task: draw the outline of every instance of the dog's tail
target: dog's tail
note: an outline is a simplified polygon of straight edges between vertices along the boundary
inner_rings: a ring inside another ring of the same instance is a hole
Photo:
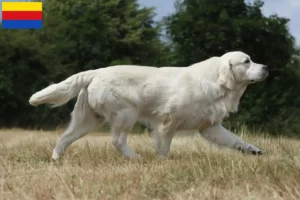
[[[68,101],[77,96],[82,88],[86,88],[90,83],[95,74],[94,70],[90,70],[88,71],[87,71],[75,74],[63,81],[59,83],[55,84],[53,84],[34,94],[30,97],[29,102],[31,105],[36,106],[42,104],[51,104],[53,108],[54,107],[57,107],[67,103]]]

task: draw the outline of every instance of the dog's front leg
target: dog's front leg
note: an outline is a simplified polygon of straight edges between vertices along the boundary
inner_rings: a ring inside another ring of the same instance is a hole
[[[255,154],[262,154],[262,151],[254,145],[246,143],[243,139],[234,134],[225,128],[220,124],[216,124],[201,132],[200,135],[209,141],[221,146],[224,146],[235,149],[240,150],[243,152]]]
[[[152,133],[153,141],[153,146],[155,149],[157,153],[160,158],[166,158],[168,153],[170,149],[171,143],[174,136],[175,131],[175,127],[174,118],[173,120],[170,114],[165,114],[162,118],[161,120],[154,129]]]

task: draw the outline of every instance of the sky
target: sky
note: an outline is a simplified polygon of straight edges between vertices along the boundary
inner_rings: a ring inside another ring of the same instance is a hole
[[[264,0],[264,5],[262,9],[265,16],[268,16],[272,14],[277,14],[281,17],[285,17],[290,19],[289,26],[290,31],[293,36],[295,37],[297,45],[300,45],[300,0]],[[173,12],[174,12],[174,4],[175,0],[138,0],[138,1],[141,5],[149,7],[149,6],[154,7],[156,8],[156,12],[157,14],[156,19],[158,20],[167,15]]]
[[[268,16],[272,14],[277,14],[282,17],[286,17],[290,19],[289,26],[290,31],[292,35],[296,38],[296,41],[297,45],[300,45],[300,0],[264,0],[265,3],[263,7],[263,11],[264,15]],[[157,20],[161,19],[162,17],[174,12],[174,4],[175,0],[138,0],[139,3],[144,6],[148,6],[155,7],[156,9],[157,16],[156,17]],[[21,0],[0,0],[0,2],[5,1],[23,1]],[[253,1],[251,0],[246,0],[249,1]],[[0,6],[1,8],[1,3]]]

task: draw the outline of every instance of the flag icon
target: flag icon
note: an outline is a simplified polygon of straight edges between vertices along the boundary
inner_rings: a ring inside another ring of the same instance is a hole
[[[2,28],[7,29],[42,29],[42,2],[2,2]]]

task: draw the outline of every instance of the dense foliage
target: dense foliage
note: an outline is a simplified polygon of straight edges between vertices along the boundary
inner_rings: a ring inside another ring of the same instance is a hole
[[[227,1],[221,0],[192,0],[178,1],[176,5],[176,12],[168,16],[158,24],[153,20],[155,9],[140,7],[136,0],[92,0],[88,1],[72,0],[59,1],[55,0],[48,0],[43,2],[43,30],[8,30],[0,29],[0,126],[5,127],[17,126],[24,127],[37,127],[50,128],[68,121],[67,115],[73,107],[73,102],[57,109],[50,109],[46,106],[32,107],[27,103],[31,94],[43,88],[51,82],[58,82],[75,73],[85,70],[99,68],[117,64],[135,64],[161,66],[167,65],[184,66],[233,50],[241,50],[251,55],[254,61],[264,63],[271,67],[271,76],[263,83],[250,86],[242,100],[239,113],[227,120],[231,125],[244,124],[257,128],[265,128],[274,133],[280,131],[289,134],[300,134],[300,104],[299,52],[294,45],[294,39],[289,32],[287,25],[289,20],[275,15],[266,18],[261,12],[262,2],[256,0],[254,4],[247,4],[242,0]],[[162,26],[166,29],[167,40],[161,38]]]
[[[134,64],[157,65],[162,62],[160,58],[164,46],[159,38],[160,29],[153,21],[153,8],[144,8],[140,9],[135,0],[100,0],[91,0],[87,2],[75,0],[58,1],[54,0],[48,0],[43,3],[43,30],[1,30],[0,35],[1,72],[0,87],[0,110],[1,114],[0,125],[5,126],[45,126],[50,127],[55,124],[67,122],[66,113],[71,112],[72,104],[56,109],[50,110],[46,105],[35,108],[28,104],[28,99],[30,95],[46,86],[51,82],[58,82],[75,73],[85,70],[99,68],[117,64]]]

